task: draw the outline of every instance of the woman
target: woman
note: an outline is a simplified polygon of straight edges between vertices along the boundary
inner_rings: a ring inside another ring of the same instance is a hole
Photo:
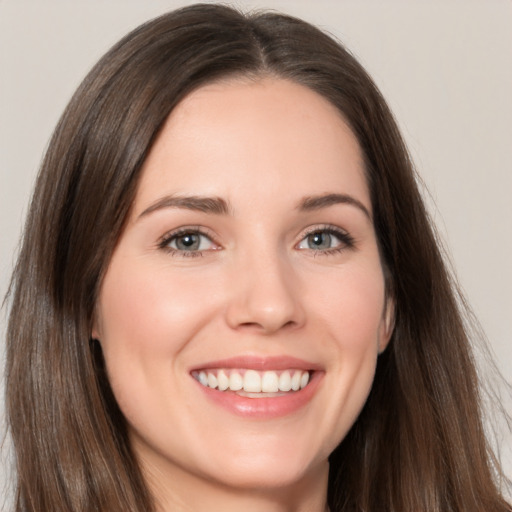
[[[304,22],[275,14],[244,16],[226,7],[199,5],[176,11],[141,26],[116,45],[88,75],[68,106],[53,136],[38,180],[12,285],[12,306],[8,331],[7,406],[18,471],[16,510],[104,511],[228,510],[509,511],[495,484],[496,471],[483,432],[476,376],[463,319],[418,190],[404,144],[386,104],[361,66],[336,42]]]

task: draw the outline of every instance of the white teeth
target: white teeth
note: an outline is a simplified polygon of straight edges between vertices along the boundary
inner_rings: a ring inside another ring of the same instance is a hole
[[[242,376],[238,373],[236,372],[232,372],[230,376],[229,388],[233,391],[238,391],[242,389],[243,387],[243,380]]]
[[[279,378],[279,389],[284,392],[290,391],[292,387],[290,372],[288,371],[284,371]]]
[[[211,388],[216,388],[218,384],[218,381],[216,376],[212,373],[208,373],[207,377],[208,381],[208,386]]]
[[[300,383],[301,377],[302,375],[300,371],[295,371],[291,379],[291,389],[294,391],[296,391],[300,389]]]
[[[199,382],[204,386],[207,386],[208,384],[208,380],[207,376],[205,372],[201,371],[200,373],[199,371],[198,378]]]
[[[310,379],[310,373],[307,371],[296,370],[274,371],[267,371],[261,372],[251,369],[232,370],[230,369],[214,369],[207,371],[202,371],[194,372],[194,376],[203,386],[222,391],[241,391],[262,396],[266,394],[279,393],[284,393],[292,391],[297,391],[307,386]]]
[[[270,371],[266,371],[263,375],[261,382],[261,392],[279,392],[279,378],[275,372]]]
[[[222,391],[226,390],[229,386],[230,380],[229,382],[229,377],[227,376],[223,370],[220,370],[217,375],[218,385],[218,389]]]
[[[244,376],[243,387],[244,391],[249,392],[262,392],[261,385],[261,377],[256,371],[252,370],[247,370]]]

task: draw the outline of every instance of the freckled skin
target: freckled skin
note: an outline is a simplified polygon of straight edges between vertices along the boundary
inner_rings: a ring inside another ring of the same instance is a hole
[[[351,195],[372,212],[357,141],[332,104],[308,89],[284,80],[263,79],[257,82],[231,81],[205,86],[192,93],[172,112],[145,163],[132,214],[116,249],[102,285],[93,335],[100,340],[113,392],[128,422],[132,443],[162,510],[235,510],[242,505],[248,510],[289,510],[277,504],[297,502],[297,510],[322,510],[325,503],[328,456],[353,424],[367,397],[373,379],[378,352],[384,349],[392,332],[385,308],[384,280],[372,221],[358,208],[349,204],[336,204],[305,212],[296,207],[304,197],[332,193]],[[243,355],[295,357],[320,365],[325,374],[309,404],[292,414],[269,420],[257,420],[236,416],[207,398],[189,372],[198,364]],[[215,214],[182,208],[161,208],[140,217],[141,212],[166,195],[213,197],[229,202],[230,214]],[[203,231],[200,254],[177,249],[176,238],[163,249],[161,240],[180,227]],[[332,227],[353,237],[353,247],[332,237],[333,250],[317,249],[306,236],[314,228]]]

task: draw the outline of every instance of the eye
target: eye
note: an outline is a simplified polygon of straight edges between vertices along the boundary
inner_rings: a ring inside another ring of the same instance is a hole
[[[199,254],[203,251],[217,249],[216,244],[212,241],[210,237],[198,230],[190,229],[185,229],[166,235],[159,244],[161,248],[173,252]]]
[[[350,235],[340,230],[330,227],[328,228],[318,228],[310,232],[301,240],[297,246],[298,249],[304,249],[325,252],[330,252],[342,250],[348,247],[353,247],[354,241]]]

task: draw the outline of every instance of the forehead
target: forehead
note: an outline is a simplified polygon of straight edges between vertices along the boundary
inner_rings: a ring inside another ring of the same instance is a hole
[[[186,97],[169,116],[144,165],[136,200],[136,210],[142,208],[158,194],[192,194],[226,196],[237,195],[265,196],[270,191],[287,191],[291,194],[317,194],[334,191],[357,195],[371,210],[359,143],[339,112],[328,100],[306,87],[283,79],[262,78],[257,80],[240,79],[218,82],[201,87]]]

